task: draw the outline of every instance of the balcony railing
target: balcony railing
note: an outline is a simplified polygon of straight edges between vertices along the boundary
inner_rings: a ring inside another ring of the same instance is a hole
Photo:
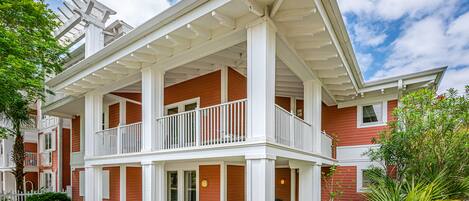
[[[59,118],[51,116],[46,116],[42,119],[41,119],[40,123],[41,128],[47,128],[57,125],[59,122]]]
[[[321,140],[321,151],[322,155],[326,156],[330,158],[334,157],[333,156],[333,148],[334,150],[333,143],[333,138],[324,131],[322,131]]]
[[[157,131],[159,134],[161,145],[161,149],[170,149],[213,145],[229,143],[240,142],[245,140],[246,132],[246,100],[239,100],[231,102],[208,107],[166,116],[157,119]]]
[[[26,152],[25,155],[24,166],[27,167],[36,167],[37,165],[37,154],[32,152]]]
[[[299,149],[305,149],[304,143],[307,141],[305,139],[309,134],[311,130],[311,125],[307,123],[302,119],[298,117],[294,114],[289,112],[276,104],[275,109],[275,139],[277,143],[285,145]]]
[[[107,155],[122,154],[140,152],[142,147],[142,137],[141,122],[120,126],[96,132],[95,139],[96,151],[96,155]]]

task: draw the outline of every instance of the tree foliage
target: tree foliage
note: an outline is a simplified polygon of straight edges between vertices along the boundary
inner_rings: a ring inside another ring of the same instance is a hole
[[[45,97],[45,79],[49,74],[60,72],[62,57],[65,55],[66,51],[58,42],[52,34],[54,29],[58,26],[54,13],[40,0],[0,0],[0,110],[0,116],[4,122],[9,122],[7,127],[1,127],[0,134],[4,137],[7,135],[15,136],[15,142],[13,152],[13,159],[16,165],[14,172],[18,191],[23,191],[23,181],[24,151],[23,138],[20,128],[25,124],[30,123],[29,116],[30,110],[28,106],[36,101]]]
[[[373,139],[375,143],[380,144],[380,148],[370,151],[369,155],[373,161],[384,162],[385,167],[395,167],[394,176],[381,174],[381,179],[375,179],[375,185],[371,185],[371,196],[388,189],[387,193],[395,195],[391,192],[398,192],[401,198],[409,196],[425,196],[418,193],[432,193],[431,200],[435,197],[449,195],[445,199],[467,197],[469,188],[462,188],[467,186],[469,178],[469,86],[466,86],[466,92],[462,95],[458,95],[457,91],[451,89],[439,96],[432,90],[424,89],[408,94],[401,99],[399,107],[392,112],[396,120],[388,124],[389,128],[379,134],[379,139]]]

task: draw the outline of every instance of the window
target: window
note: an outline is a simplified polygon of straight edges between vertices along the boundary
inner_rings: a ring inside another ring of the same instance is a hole
[[[357,106],[358,107],[357,120],[357,126],[360,127],[377,126],[384,125],[386,122],[387,109],[386,105],[386,101],[382,102],[381,102],[369,104],[365,104]]]
[[[168,172],[167,173],[167,180],[168,184],[167,185],[167,200],[170,201],[177,201],[178,199],[178,180],[177,171],[170,171]]]
[[[166,115],[170,115],[175,114],[182,112],[195,110],[199,105],[199,98],[192,98],[194,99],[190,99],[182,101],[168,105],[165,106],[165,109]]]
[[[368,175],[370,171],[369,169],[363,169],[362,172],[362,189],[364,189],[368,188],[368,187],[371,183],[371,181]]]
[[[185,201],[196,201],[196,171],[184,171],[184,187]]]
[[[42,183],[44,188],[51,190],[53,190],[53,173],[51,172],[44,172],[43,175],[43,183]]]
[[[80,171],[79,174],[79,196],[84,196],[85,194],[85,173],[84,171]]]
[[[110,195],[110,174],[109,170],[103,170],[102,173],[102,193],[103,199],[109,199]]]
[[[52,148],[52,137],[51,133],[47,133],[45,134],[44,135],[44,150],[51,150]]]

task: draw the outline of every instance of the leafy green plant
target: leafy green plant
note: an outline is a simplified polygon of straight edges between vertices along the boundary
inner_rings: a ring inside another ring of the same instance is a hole
[[[341,191],[341,185],[339,182],[335,181],[333,176],[334,176],[337,170],[337,166],[335,165],[332,166],[327,168],[327,170],[321,172],[321,178],[323,181],[324,187],[327,191],[329,200],[332,201],[340,197],[343,193],[343,191]]]
[[[65,193],[47,192],[49,193],[45,193],[31,196],[26,199],[28,201],[71,201],[71,200]]]

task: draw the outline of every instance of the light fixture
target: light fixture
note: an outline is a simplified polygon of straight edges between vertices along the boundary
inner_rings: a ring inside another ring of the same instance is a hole
[[[285,180],[283,179],[281,179],[280,182],[282,185],[285,184]]]
[[[204,188],[206,188],[208,185],[208,181],[205,179],[204,178],[201,182],[201,186]]]

